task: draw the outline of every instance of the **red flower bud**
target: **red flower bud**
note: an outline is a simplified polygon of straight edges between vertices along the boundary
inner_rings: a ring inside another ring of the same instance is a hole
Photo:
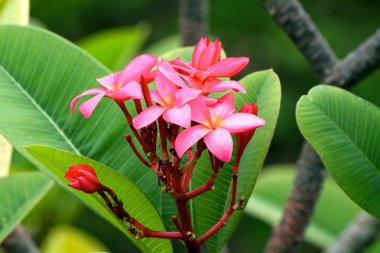
[[[75,189],[80,190],[84,192],[89,194],[102,190],[102,185],[98,179],[94,170],[92,166],[81,164],[75,164],[77,165],[73,165],[69,166],[69,171],[65,173],[65,178],[66,178],[71,181],[71,185],[70,183],[69,186]]]
[[[241,156],[244,150],[249,142],[252,138],[255,132],[255,129],[252,129],[252,130],[245,132],[237,134],[236,133],[237,145],[237,150],[238,148],[237,154]],[[258,106],[253,103],[247,104],[245,103],[241,109],[240,112],[243,113],[249,113],[257,116],[258,108]]]

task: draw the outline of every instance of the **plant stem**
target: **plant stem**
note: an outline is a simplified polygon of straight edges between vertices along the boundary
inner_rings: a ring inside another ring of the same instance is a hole
[[[103,185],[103,189],[98,192],[106,203],[110,210],[120,219],[124,220],[135,227],[141,231],[139,232],[135,231],[135,230],[132,226],[129,231],[139,238],[154,237],[154,238],[177,239],[183,239],[184,236],[179,232],[172,232],[158,231],[152,230],[146,227],[129,215],[124,208],[123,205],[116,195],[113,190]],[[104,191],[108,193],[111,197],[116,205],[117,206],[113,206],[111,202],[107,196]]]
[[[130,134],[127,134],[125,137],[129,144],[135,154],[143,164],[149,167],[149,165],[148,161],[145,160],[137,149],[133,142],[131,137]]]
[[[182,228],[185,232],[184,240],[186,248],[187,248],[188,252],[192,252],[199,253],[201,252],[200,246],[195,236],[194,231],[192,226],[187,204],[187,199],[186,199],[182,197],[181,198],[177,198],[175,199],[178,212],[182,226],[181,225]],[[182,190],[181,183],[181,175],[180,171],[177,169],[173,171],[173,187],[175,191],[177,191],[181,197],[182,195],[183,197],[184,193]]]
[[[132,117],[125,105],[124,101],[116,101],[116,102],[124,114],[128,123],[130,128],[137,139],[142,147],[146,154],[149,149],[149,148],[144,141],[138,132],[133,126]]]

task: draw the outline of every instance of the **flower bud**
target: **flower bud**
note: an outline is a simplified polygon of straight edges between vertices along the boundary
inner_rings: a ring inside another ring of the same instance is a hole
[[[84,192],[89,194],[102,190],[102,185],[98,179],[94,170],[92,166],[81,164],[75,164],[77,165],[73,165],[69,166],[69,171],[65,173],[65,178],[66,178],[71,181],[71,184],[68,185],[73,188]]]
[[[236,134],[238,154],[241,156],[244,150],[249,142],[252,138],[255,132],[255,129],[252,129],[252,130],[245,132],[237,134]],[[247,104],[245,103],[241,109],[240,112],[243,113],[249,113],[257,116],[258,108],[258,106],[253,103]]]

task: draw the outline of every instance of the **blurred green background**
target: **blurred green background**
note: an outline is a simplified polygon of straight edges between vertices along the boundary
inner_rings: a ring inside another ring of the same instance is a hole
[[[44,27],[80,45],[112,69],[120,69],[134,56],[142,52],[160,54],[169,49],[179,45],[178,27],[178,1],[130,0],[57,0],[53,1],[39,0],[31,0],[31,8],[32,24]],[[268,14],[260,1],[234,0],[211,0],[209,8],[209,32],[210,36],[221,40],[225,50],[229,56],[248,56],[252,61],[241,76],[259,70],[273,68],[280,78],[282,85],[282,105],[279,119],[273,142],[266,161],[266,165],[295,163],[303,140],[296,126],[294,113],[297,100],[313,86],[319,83],[318,77],[292,43]],[[75,198],[55,187],[26,219],[24,223],[45,252],[57,252],[58,247],[69,253],[94,251],[127,252],[137,252],[133,245],[127,241],[121,233],[80,204]],[[323,0],[319,1],[301,1],[305,8],[339,57],[343,57],[374,32],[380,25],[380,0]],[[273,166],[262,174],[255,192],[261,199],[257,199],[257,206],[263,208],[250,211],[244,217],[228,246],[229,252],[261,252],[271,232],[270,224],[274,222],[279,214],[266,216],[261,215],[270,209],[279,213],[290,189],[294,174],[294,165],[283,166]],[[321,207],[318,211],[317,227],[327,226],[334,238],[359,209],[331,183],[333,197],[343,200],[333,211]],[[379,106],[380,102],[379,95],[380,71],[377,71],[354,88],[355,93]],[[302,245],[300,252],[319,252],[326,238],[315,233]],[[12,172],[34,168],[16,153],[13,155]],[[343,216],[345,219],[335,224],[334,217],[328,222],[322,220],[329,215]],[[88,251],[74,251],[75,245],[82,245],[79,249]],[[176,245],[176,252],[183,252],[181,245]]]

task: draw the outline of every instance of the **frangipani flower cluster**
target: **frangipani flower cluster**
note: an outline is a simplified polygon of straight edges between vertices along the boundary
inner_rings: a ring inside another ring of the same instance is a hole
[[[163,120],[169,126],[177,126],[177,130],[172,133],[175,138],[173,145],[176,155],[180,158],[200,140],[204,137],[204,142],[210,152],[218,159],[223,162],[230,161],[233,150],[232,134],[252,133],[255,129],[267,123],[250,110],[243,110],[237,114],[234,103],[233,92],[246,92],[245,88],[237,81],[224,79],[234,76],[244,69],[249,62],[248,57],[240,57],[236,58],[230,57],[221,60],[222,44],[217,40],[213,43],[206,37],[201,39],[194,49],[191,62],[184,62],[179,58],[171,61],[164,59],[159,60],[155,56],[144,54],[137,57],[122,71],[97,79],[103,87],[90,89],[77,96],[71,103],[71,109],[74,114],[75,105],[81,97],[88,95],[96,95],[80,105],[78,110],[88,119],[103,97],[108,97],[116,101],[119,105],[126,100],[134,100],[138,114],[133,119],[131,123],[135,133],[140,130],[148,135],[147,128],[157,121]],[[141,136],[136,136],[146,151],[149,147]],[[219,92],[229,92],[218,99],[209,95]],[[142,109],[140,99],[145,99],[147,107]],[[126,117],[130,120],[130,115],[128,111]],[[155,89],[151,89],[155,83]]]
[[[170,216],[178,231],[154,231],[130,216],[115,192],[100,182],[95,173],[96,168],[82,164],[71,165],[65,175],[71,187],[89,194],[99,194],[109,209],[119,219],[128,223],[128,230],[137,238],[150,237],[183,240],[188,252],[201,252],[201,245],[223,227],[233,212],[243,208],[244,196],[236,199],[239,167],[242,155],[257,128],[266,124],[265,120],[257,116],[257,105],[252,103],[246,104],[237,112],[234,102],[234,92],[246,93],[245,88],[237,81],[228,79],[239,73],[249,62],[249,58],[243,57],[221,59],[222,45],[220,41],[211,42],[206,36],[196,45],[190,62],[184,62],[179,57],[173,60],[159,59],[152,55],[144,54],[137,57],[121,71],[96,79],[103,87],[88,90],[73,99],[70,110],[74,113],[76,103],[84,96],[95,95],[79,106],[79,110],[86,118],[90,117],[101,100],[106,97],[115,101],[122,111],[135,138],[142,147],[143,155],[136,146],[130,134],[125,136],[133,152],[142,163],[153,170],[157,176],[159,189],[170,195],[176,203],[177,211]],[[202,235],[196,236],[189,212],[189,200],[214,189],[214,184],[225,162],[230,162],[233,151],[233,135],[236,135],[237,149],[232,172],[232,186],[230,203],[220,220]],[[204,184],[196,188],[189,186],[197,162],[204,150],[208,150],[210,165],[210,177]],[[133,100],[135,110],[126,106],[125,100]],[[136,111],[135,115],[130,114],[132,110]]]

